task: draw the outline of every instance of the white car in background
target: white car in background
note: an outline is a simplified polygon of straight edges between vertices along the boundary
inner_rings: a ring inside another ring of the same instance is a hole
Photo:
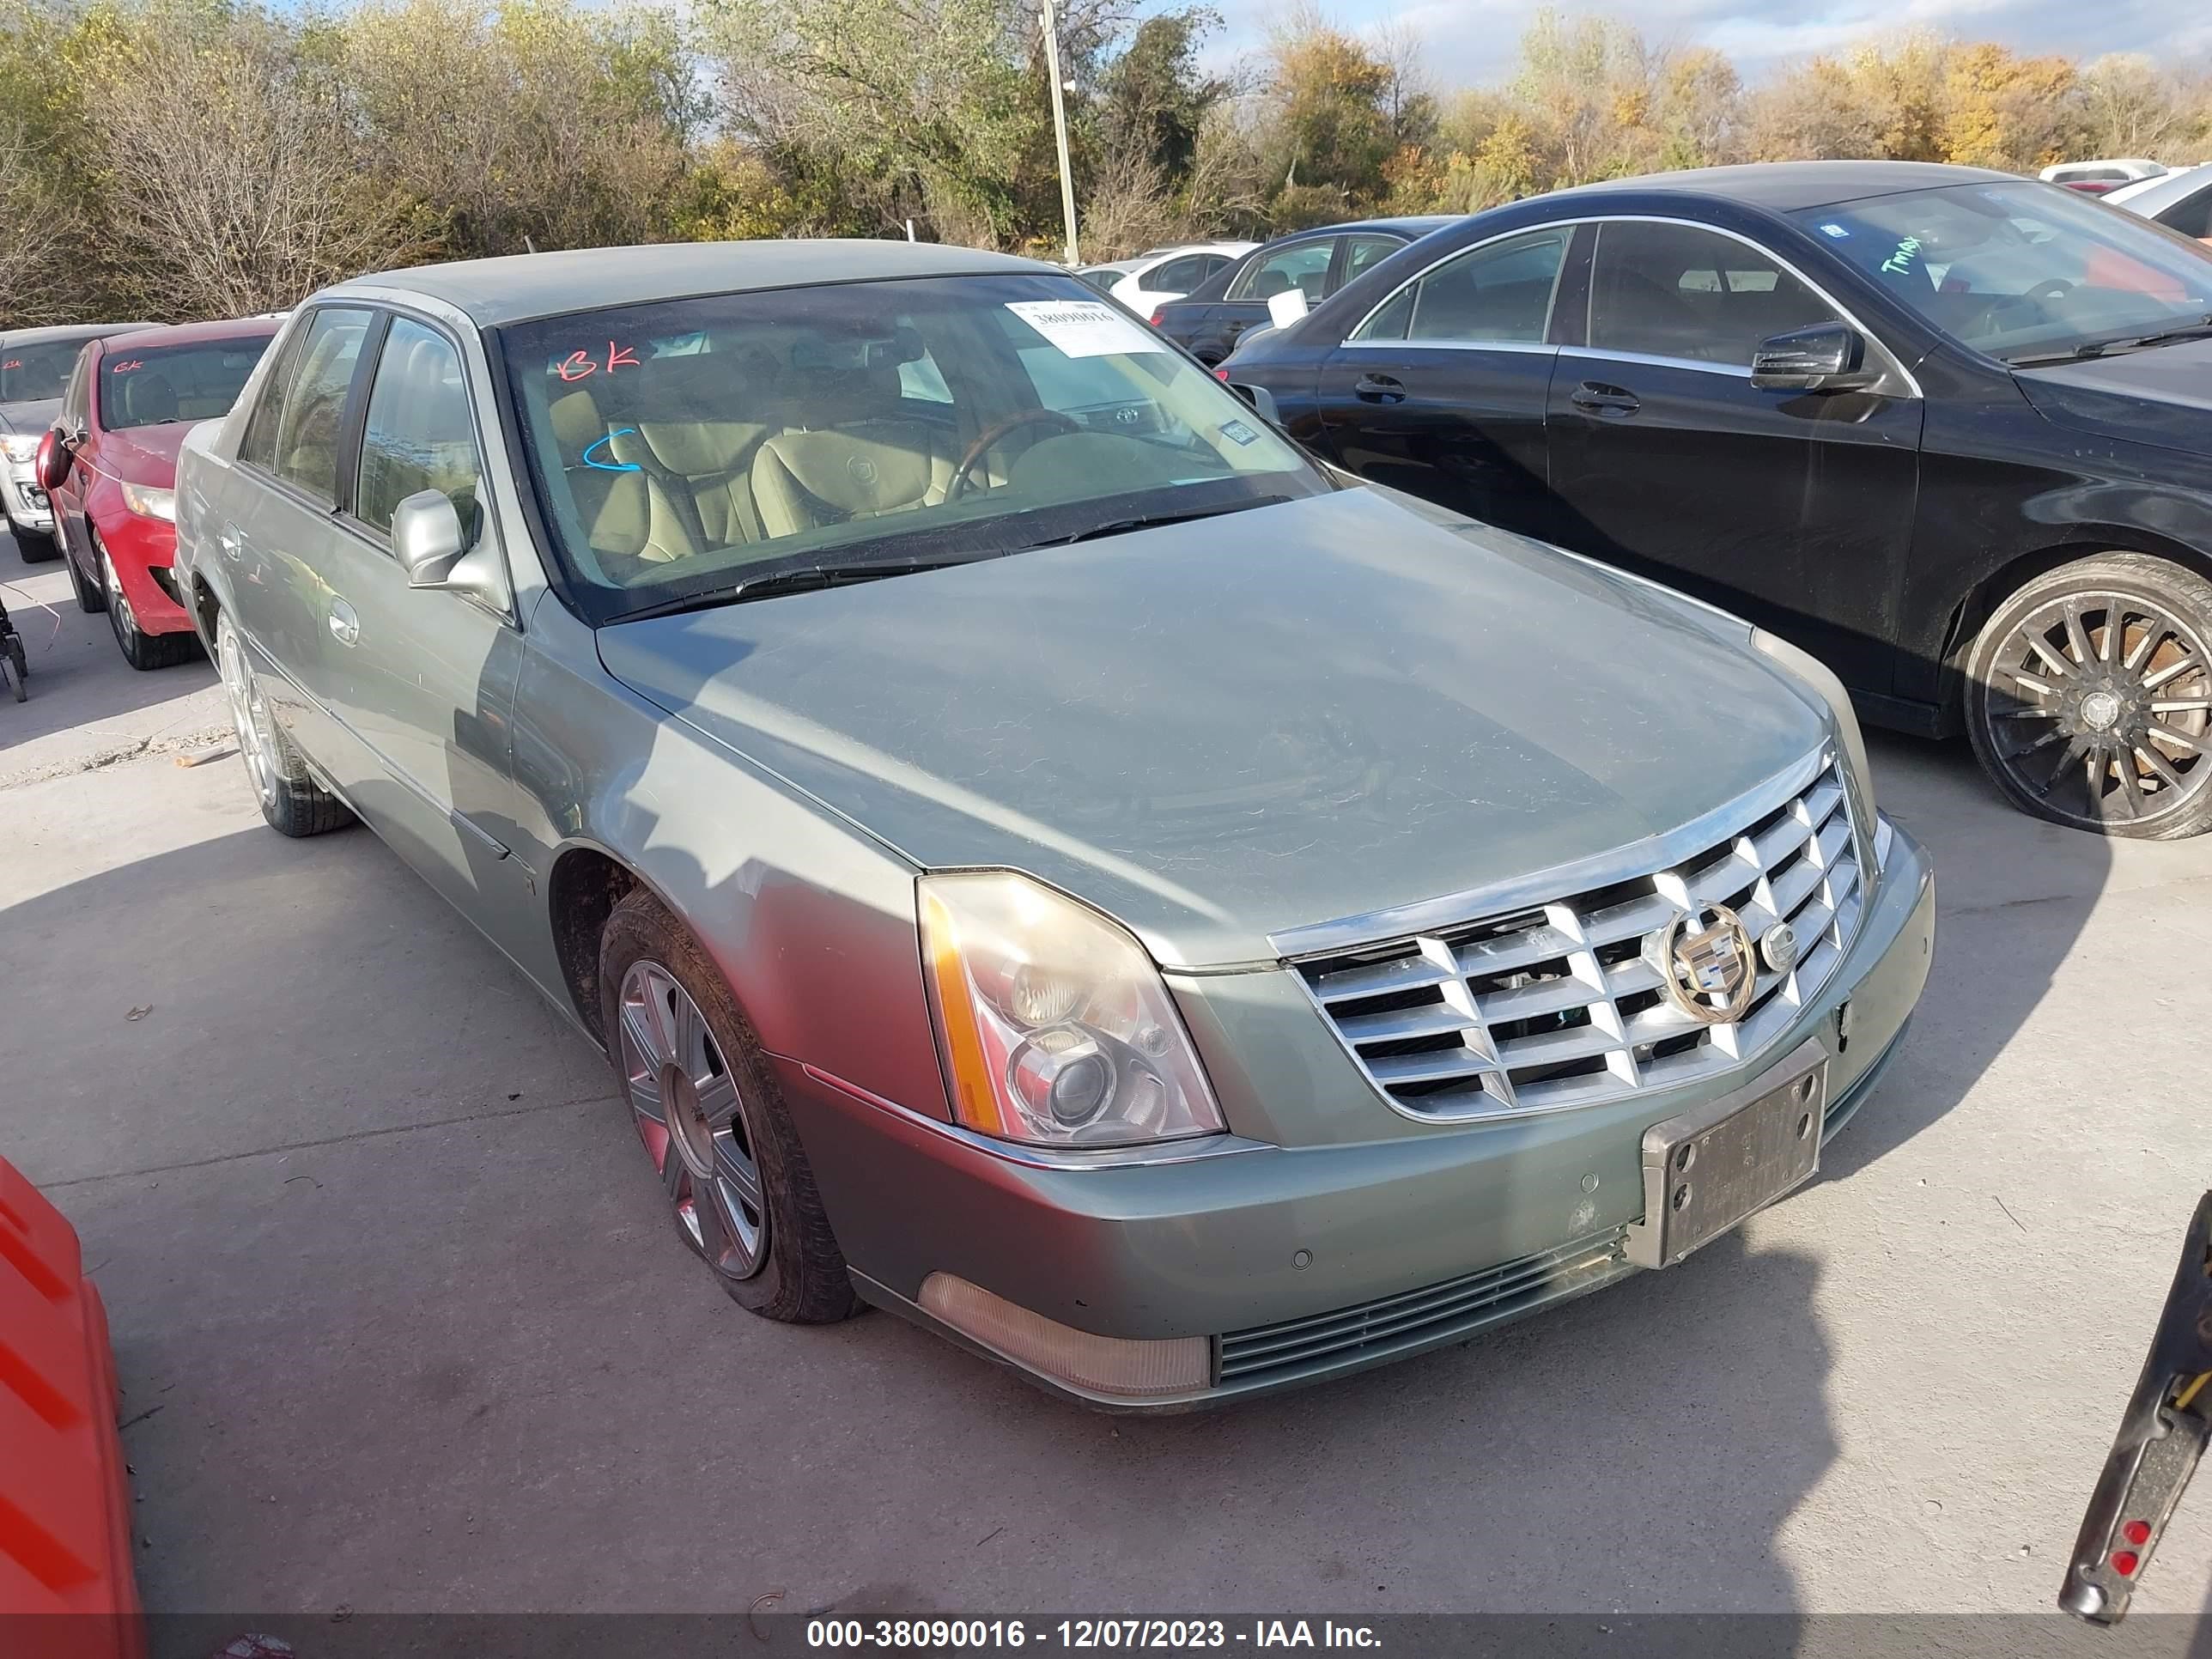
[[[2177,169],[2120,187],[2103,198],[2106,202],[2150,219],[2180,234],[2205,242],[2212,242],[2212,163]]]
[[[2160,162],[2142,158],[2100,159],[2057,164],[2043,168],[2038,176],[2042,181],[2057,183],[2088,194],[2103,196],[2129,184],[2160,176],[2167,170]]]
[[[1156,307],[1183,297],[1212,276],[1259,245],[1249,241],[1223,241],[1157,249],[1128,260],[1117,262],[1126,273],[1108,289],[1113,297],[1141,316],[1149,317]]]

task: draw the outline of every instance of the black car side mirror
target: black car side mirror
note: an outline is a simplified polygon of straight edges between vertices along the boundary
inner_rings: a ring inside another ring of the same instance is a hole
[[[1867,340],[1857,330],[1840,322],[1820,324],[1770,337],[1755,347],[1750,383],[1758,389],[1828,392],[1865,389],[1881,380],[1880,370],[1867,368]]]

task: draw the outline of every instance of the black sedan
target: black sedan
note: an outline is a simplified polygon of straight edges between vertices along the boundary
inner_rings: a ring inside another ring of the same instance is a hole
[[[1273,295],[1296,289],[1314,306],[1421,236],[1460,221],[1449,216],[1415,216],[1327,226],[1291,233],[1267,242],[1214,275],[1183,297],[1155,308],[1150,319],[1153,326],[1210,367],[1225,360],[1245,330],[1270,322],[1268,301]]]
[[[1930,736],[1965,730],[2000,789],[2021,809],[2115,836],[2178,838],[2212,824],[2212,250],[2055,186],[1982,170],[1911,164],[1805,162],[1687,172],[1561,191],[1480,215],[1380,264],[1291,326],[1255,339],[1231,364],[1231,380],[1286,429],[1349,470],[1464,514],[1654,575],[1766,625],[1826,658],[1871,720]]]

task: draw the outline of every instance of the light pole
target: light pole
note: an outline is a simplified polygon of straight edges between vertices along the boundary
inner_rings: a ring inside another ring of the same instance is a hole
[[[1042,0],[1042,24],[1050,81],[1051,99],[1064,220],[1066,263],[1072,268],[1079,263],[1078,234],[1060,62],[1054,0]]]

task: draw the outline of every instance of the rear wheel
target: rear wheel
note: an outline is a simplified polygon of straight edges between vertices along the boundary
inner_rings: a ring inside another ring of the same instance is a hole
[[[151,635],[142,629],[109,554],[94,540],[94,546],[100,574],[105,606],[116,641],[125,659],[135,670],[151,671],[175,665],[196,653],[197,640],[190,632]],[[74,561],[70,563],[75,579]]]
[[[258,684],[241,639],[226,613],[216,618],[216,664],[228,696],[240,754],[266,820],[279,833],[296,838],[317,835],[352,823],[352,813],[335,797],[313,781],[301,757],[276,722]]]
[[[2134,553],[2108,553],[2075,562],[2032,580],[1999,605],[1976,640],[1968,661],[1966,726],[1978,757],[2006,797],[2021,809],[2050,821],[2121,838],[2179,839],[2212,827],[2212,584],[2171,561]]]
[[[786,1322],[823,1323],[848,1317],[858,1305],[847,1267],[817,1194],[810,1165],[755,1036],[718,971],[690,933],[649,890],[639,887],[616,906],[602,934],[599,966],[603,1025],[617,1079],[684,1243],[708,1262],[725,1291],[750,1311]]]

